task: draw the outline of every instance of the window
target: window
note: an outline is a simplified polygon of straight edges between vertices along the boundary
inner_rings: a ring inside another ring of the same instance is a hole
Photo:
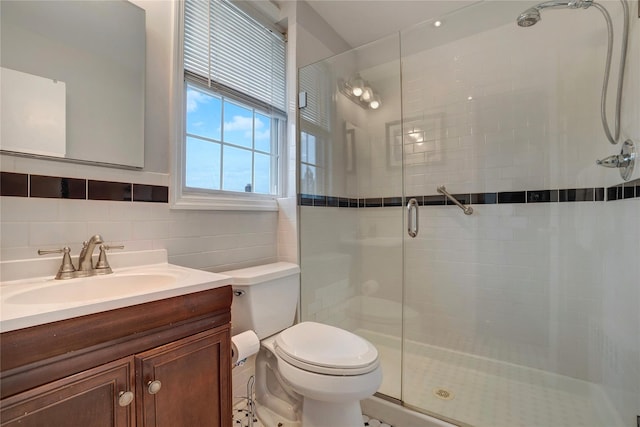
[[[325,159],[330,157],[331,141],[330,107],[333,102],[330,96],[325,95],[332,93],[329,77],[332,73],[324,63],[315,63],[299,70],[299,85],[300,91],[305,93],[307,97],[306,107],[300,109],[300,119],[299,123],[300,129],[300,163],[299,186],[300,192],[304,194],[325,194],[329,183],[325,181],[330,177],[325,172],[326,163]]]
[[[324,171],[322,165],[320,146],[321,141],[315,134],[302,130],[300,133],[300,192],[306,194],[320,194],[324,189],[322,185],[324,180]]]
[[[280,173],[283,169],[280,155],[285,138],[285,43],[283,35],[259,23],[225,0],[185,0],[183,4],[182,63],[179,71],[183,81],[180,96],[182,110],[179,143],[176,152],[173,206],[189,208],[236,209],[278,209],[275,200],[281,188]]]
[[[192,189],[217,190],[263,194],[277,194],[278,150],[278,130],[280,120],[257,108],[243,104],[187,82],[186,108],[185,161],[185,187]]]

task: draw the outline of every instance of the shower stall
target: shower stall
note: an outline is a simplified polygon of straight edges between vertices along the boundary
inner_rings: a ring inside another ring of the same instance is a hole
[[[621,144],[610,145],[600,122],[601,93],[607,47],[607,28],[596,8],[545,10],[542,22],[523,29],[515,21],[534,1],[484,1],[303,68],[299,69],[299,233],[302,276],[300,318],[330,324],[359,333],[377,346],[385,375],[378,395],[405,407],[462,426],[636,427],[640,415],[640,167],[625,181],[616,170],[599,167],[596,160],[619,152]],[[640,29],[637,2],[631,3],[628,54],[620,120],[621,139],[640,144]],[[623,16],[619,1],[603,1],[616,30],[621,28]],[[620,37],[617,32],[610,86],[615,94]],[[615,111],[615,95],[605,104]]]

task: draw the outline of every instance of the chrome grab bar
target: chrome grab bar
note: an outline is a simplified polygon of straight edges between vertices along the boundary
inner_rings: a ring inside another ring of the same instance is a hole
[[[444,185],[442,186],[437,187],[437,191],[442,194],[444,195],[452,202],[463,210],[464,214],[469,215],[473,214],[473,208],[469,206],[466,206],[461,203],[452,196],[446,189]]]
[[[418,203],[415,198],[411,198],[407,204],[407,220],[408,228],[407,230],[410,237],[415,238],[418,234],[419,229],[418,210]],[[415,227],[414,224],[414,216],[415,218]]]

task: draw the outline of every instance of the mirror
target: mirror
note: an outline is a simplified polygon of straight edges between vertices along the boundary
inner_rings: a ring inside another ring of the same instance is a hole
[[[143,9],[126,1],[71,0],[21,1],[1,0],[0,5],[0,28],[2,80],[2,122],[0,148],[3,153],[42,156],[53,158],[137,168],[144,166],[145,13]]]

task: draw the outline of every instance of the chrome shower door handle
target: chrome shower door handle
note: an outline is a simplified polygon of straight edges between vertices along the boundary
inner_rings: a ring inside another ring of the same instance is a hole
[[[418,203],[415,198],[411,198],[407,204],[407,221],[408,227],[407,232],[410,237],[414,238],[418,235],[419,227]]]

